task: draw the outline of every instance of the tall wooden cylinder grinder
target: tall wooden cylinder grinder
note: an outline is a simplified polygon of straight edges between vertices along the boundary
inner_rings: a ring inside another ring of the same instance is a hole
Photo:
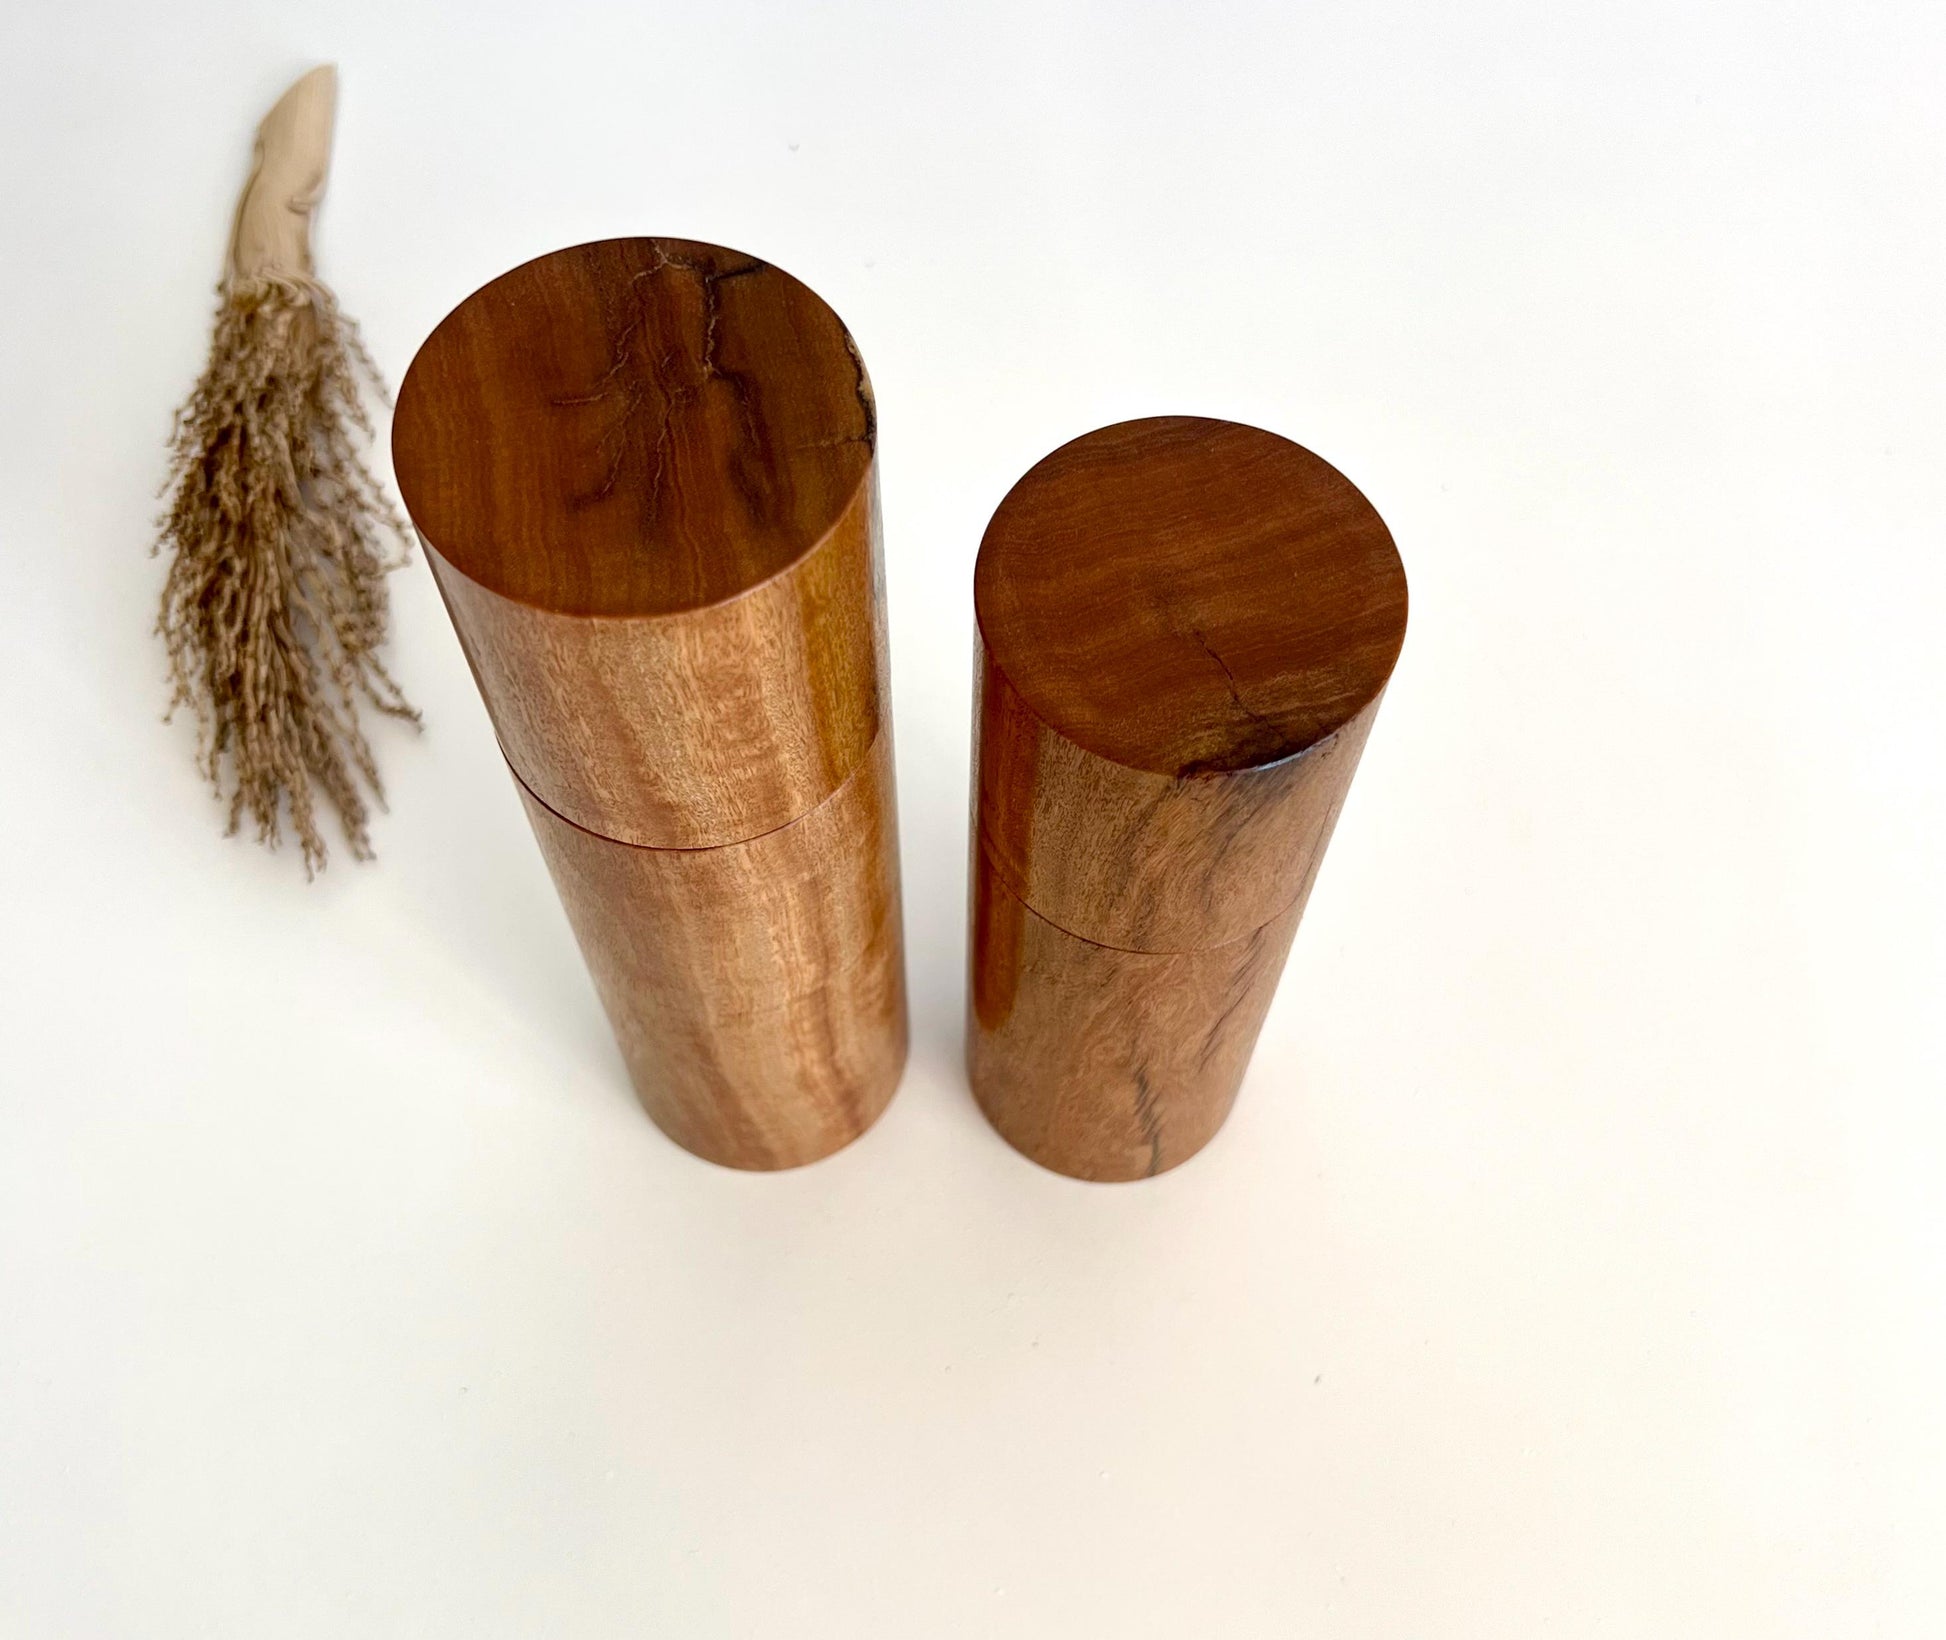
[[[978,643],[967,1053],[972,1086],[989,1119],[1016,1148],[1052,1169],[1090,1180],[1140,1179],[1181,1163],[1208,1142],[1229,1113],[1404,635],[1408,600],[1403,569],[1386,525],[1350,481],[1308,450],[1260,429],[1198,418],[1167,416],[1106,427],[1063,446],[1030,470],[1001,503],[983,539],[974,575]]]
[[[865,1130],[888,1102],[905,1062],[906,1014],[872,388],[856,346],[834,312],[788,273],[740,253],[682,240],[639,238],[585,244],[528,262],[479,289],[441,322],[413,360],[400,391],[392,444],[398,483],[643,1104],[658,1126],[692,1152],[735,1168],[788,1168],[828,1154]]]

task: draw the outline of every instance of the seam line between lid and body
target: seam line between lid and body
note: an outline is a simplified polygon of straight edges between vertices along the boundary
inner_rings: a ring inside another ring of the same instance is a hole
[[[873,766],[878,755],[879,742],[889,735],[889,725],[883,723],[864,754],[845,777],[825,797],[786,821],[747,836],[716,843],[696,845],[667,845],[633,842],[586,826],[566,815],[539,794],[517,769],[496,732],[495,742],[508,772],[527,796],[565,825],[589,837],[620,847],[663,854],[698,854],[742,847],[791,828],[810,818],[837,800]]]
[[[1056,920],[1034,904],[1001,863],[984,826],[976,820],[974,824],[975,844],[986,858],[1001,887],[1026,912],[1056,931],[1079,942],[1102,949],[1132,955],[1158,957],[1193,956],[1223,951],[1233,946],[1259,937],[1269,927],[1291,912],[1303,895],[1303,888],[1277,911],[1249,930],[1230,939],[1206,945],[1172,947],[1164,949],[1135,947],[1116,944],[1081,933]]]

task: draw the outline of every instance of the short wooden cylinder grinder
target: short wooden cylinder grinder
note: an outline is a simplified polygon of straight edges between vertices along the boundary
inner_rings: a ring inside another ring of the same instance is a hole
[[[1110,426],[1068,443],[1035,466],[1004,499],[983,539],[974,576],[978,647],[967,1052],[972,1087],[991,1122],[1016,1148],[1052,1169],[1090,1180],[1152,1176],[1196,1154],[1227,1117],[1405,632],[1405,575],[1386,525],[1354,486],[1320,457],[1272,433],[1217,420],[1168,416]]]
[[[905,1061],[906,1020],[872,388],[857,349],[837,316],[797,279],[742,253],[687,241],[641,238],[587,244],[532,260],[475,292],[439,325],[408,369],[392,436],[397,480],[646,1110],[675,1141],[712,1160],[742,1168],[784,1168],[823,1156],[865,1130],[888,1102]]]

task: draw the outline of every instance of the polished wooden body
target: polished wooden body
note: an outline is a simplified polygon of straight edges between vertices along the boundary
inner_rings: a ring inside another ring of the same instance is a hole
[[[1098,1180],[1136,1178],[1177,1164],[1205,1144],[1229,1110],[1403,639],[1407,589],[1385,525],[1349,481],[1307,450],[1259,430],[1195,418],[1157,418],[1103,429],[1065,446],[1030,471],[994,514],[976,566],[977,672],[968,1061],[976,1095],[999,1131],[1029,1155],[1060,1171]]]
[[[1093,1180],[1132,1180],[1165,1171],[1192,1156],[1212,1138],[1230,1111],[1301,915],[1301,902],[1239,939],[1206,949],[1165,952],[1127,951],[1076,937],[1031,910],[1007,887],[976,840],[972,881],[972,961],[969,985],[968,1067],[975,1094],[992,1124],[1016,1149],[1055,1171]]]
[[[741,253],[687,241],[631,238],[580,246],[523,265],[475,293],[439,325],[413,362],[401,390],[392,446],[401,490],[647,1109],[679,1143],[730,1166],[775,1167],[810,1160],[863,1131],[888,1099],[906,1048],[873,394],[861,357],[837,316],[796,279]]]
[[[823,542],[800,563],[737,598],[682,617],[571,617],[504,597],[455,569],[428,540],[427,555],[507,755],[549,807],[593,831],[647,847],[704,848],[732,843],[788,823],[848,779],[886,722],[882,593],[877,592],[875,484],[864,482]]]
[[[523,779],[554,810],[594,832],[649,846],[704,847],[742,840],[791,821],[831,794],[867,754],[888,715],[876,496],[874,399],[859,353],[834,313],[790,275],[736,252],[680,240],[605,241],[537,259],[488,284],[441,322],[415,359],[401,387],[393,443],[400,483],[506,753]]]
[[[796,822],[742,843],[697,850],[645,849],[575,827],[521,786],[526,809],[646,1110],[671,1138],[702,1157],[737,1168],[766,1169],[799,1166],[841,1147],[877,1119],[896,1087],[907,1049],[890,734],[835,794]]]

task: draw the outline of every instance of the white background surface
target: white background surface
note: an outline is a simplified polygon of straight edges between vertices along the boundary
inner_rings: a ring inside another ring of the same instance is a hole
[[[1936,6],[1818,4],[1075,6],[34,3],[0,23],[0,681],[0,1636],[216,1636],[1932,1636],[1946,1623],[1946,1218],[1941,1208],[1946,920],[1941,448],[1946,448],[1946,38]],[[253,125],[291,76],[321,57],[343,65],[340,137],[320,257],[393,381],[436,319],[482,280],[543,249],[616,232],[691,235],[771,257],[819,289],[857,334],[879,389],[915,1044],[905,1089],[875,1132],[835,1160],[786,1177],[741,1177],[689,1159],[639,1115],[423,563],[395,577],[396,666],[430,727],[380,736],[392,797],[375,864],[304,883],[297,858],[222,839],[182,721],[167,728],[149,540],[169,415],[201,366],[218,264]],[[1412,632],[1233,1122],[1202,1158],[1153,1184],[1087,1188],[1020,1161],[981,1122],[958,1068],[973,554],[990,509],[1035,458],[1095,424],[1168,410],[1230,415],[1298,437],[1344,468],[1389,518],[1413,580]]]

